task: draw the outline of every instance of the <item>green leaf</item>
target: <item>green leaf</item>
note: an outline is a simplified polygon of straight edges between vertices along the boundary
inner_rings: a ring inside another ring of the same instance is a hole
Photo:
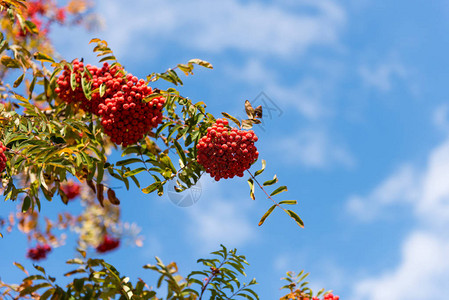
[[[161,184],[160,182],[155,182],[151,184],[150,185],[143,189],[142,190],[143,193],[147,194],[151,193],[157,189],[158,189]]]
[[[254,186],[254,182],[252,178],[249,178],[248,181],[248,183],[250,187],[250,196],[252,200],[255,200],[255,196],[254,191],[255,187]]]
[[[24,199],[22,207],[22,212],[27,212],[31,205],[31,198],[27,195]]]
[[[31,294],[39,289],[47,287],[51,287],[51,284],[47,282],[45,282],[32,286],[30,286],[24,289],[20,292],[20,296],[22,296],[26,295]]]
[[[273,176],[275,177],[271,180],[269,180],[263,183],[263,186],[269,186],[274,184],[278,182],[278,179],[276,175]]]
[[[274,196],[288,190],[286,186],[282,186],[278,188],[271,193],[270,196]]]
[[[96,180],[97,182],[101,182],[103,180],[104,172],[104,163],[102,162],[98,162],[97,165],[97,175]]]
[[[266,213],[262,216],[261,220],[260,220],[258,225],[260,226],[264,223],[267,218],[272,212],[276,207],[277,205],[275,204],[273,205],[272,205]]]
[[[75,90],[77,85],[76,84],[76,77],[74,72],[72,70],[70,77],[70,83],[71,89],[74,91]]]
[[[227,118],[231,120],[232,120],[240,129],[241,125],[240,121],[236,118],[225,112],[222,112],[222,115]]]
[[[104,57],[103,58],[99,60],[99,62],[103,62],[109,60],[111,60],[116,61],[116,57],[112,55]]]
[[[173,141],[176,148],[178,154],[181,159],[181,160],[185,167],[186,164],[187,166],[187,159],[183,149],[177,140],[175,140]]]
[[[40,300],[44,300],[48,299],[52,294],[53,296],[53,294],[55,290],[56,289],[53,288],[49,289],[44,293],[40,296]]]
[[[266,161],[262,159],[262,168],[260,170],[256,171],[254,176],[257,176],[261,174],[265,169],[266,165]]]
[[[14,265],[28,275],[28,273],[25,269],[20,263],[14,262],[13,263]]]
[[[20,66],[17,60],[15,60],[8,56],[3,56],[0,60],[0,61],[5,67],[10,68],[19,68]]]
[[[25,74],[24,72],[23,74],[16,79],[13,85],[14,88],[16,88],[20,85],[24,78]]]
[[[297,201],[295,200],[284,200],[278,203],[281,205],[281,204],[292,205],[296,205],[297,203]]]
[[[41,61],[54,63],[55,61],[48,55],[40,52],[36,52],[34,55],[34,58],[37,60]]]
[[[99,88],[99,91],[100,97],[103,97],[106,91],[106,86],[105,84],[101,84]]]
[[[143,161],[141,159],[137,158],[128,158],[130,159],[121,160],[123,161],[118,161],[116,164],[116,166],[123,166],[134,163],[143,163]]]
[[[33,93],[37,78],[37,76],[34,76],[29,87],[29,93],[31,99],[32,92]]]
[[[286,210],[287,212],[295,221],[301,228],[304,228],[304,224],[302,220],[296,213],[291,210]]]
[[[129,171],[123,174],[124,179],[125,178],[136,175],[142,172],[148,170],[144,167],[142,167],[132,170]]]

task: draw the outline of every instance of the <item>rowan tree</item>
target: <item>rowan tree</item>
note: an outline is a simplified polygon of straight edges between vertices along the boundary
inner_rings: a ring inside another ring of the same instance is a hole
[[[85,249],[92,248],[99,254],[119,248],[125,225],[120,219],[120,206],[128,204],[118,199],[114,188],[109,185],[109,179],[116,179],[128,190],[134,186],[146,194],[163,195],[169,182],[174,182],[176,191],[181,192],[194,186],[206,173],[218,181],[247,176],[250,189],[250,198],[255,199],[255,188],[260,189],[273,204],[260,219],[259,225],[263,224],[274,209],[280,208],[301,227],[305,226],[300,217],[288,207],[297,204],[295,200],[277,200],[279,194],[288,190],[286,186],[273,187],[279,182],[275,174],[273,179],[261,180],[266,164],[265,160],[259,159],[257,148],[258,137],[251,129],[263,116],[262,107],[252,107],[249,101],[243,102],[248,118],[240,120],[224,112],[217,117],[207,111],[206,102],[197,102],[184,96],[175,88],[183,83],[178,72],[191,77],[195,67],[213,68],[210,63],[199,59],[192,59],[160,73],[150,72],[144,79],[134,76],[120,64],[106,41],[94,38],[90,41],[99,61],[96,65],[86,64],[81,58],[65,59],[55,53],[48,35],[53,26],[76,26],[92,16],[92,10],[86,1],[71,1],[64,7],[51,0],[1,0],[0,5],[1,24],[0,41],[0,168],[4,200],[17,203],[17,212],[0,221],[0,235],[16,229],[24,233],[36,246],[27,250],[26,257],[36,261],[45,259],[53,248],[63,245],[60,231],[76,228],[78,235],[77,257],[66,263],[78,266],[65,276],[73,276],[73,281],[63,288],[41,266],[35,265],[38,275],[31,275],[18,263],[14,263],[28,275],[19,285],[9,285],[0,281],[0,291],[4,296],[49,299],[89,298],[102,299],[159,299],[155,291],[142,280],[133,283],[113,266],[101,259],[87,257]],[[155,286],[167,285],[166,299],[259,299],[252,288],[256,283],[255,278],[244,284],[240,282],[245,276],[246,257],[223,247],[210,255],[214,258],[197,260],[203,268],[184,277],[178,274],[176,263],[165,264],[156,257],[156,265],[147,265],[143,267],[159,273],[160,277]],[[296,278],[290,272],[286,278],[289,292],[283,299],[308,299],[315,296],[303,281],[306,276],[302,272]],[[41,209],[41,202],[59,199],[66,204],[69,212],[60,213],[56,221],[45,217],[45,210]],[[80,215],[70,214],[70,201],[79,198],[85,208]],[[165,90],[157,87],[160,80],[168,81],[173,86]],[[116,161],[110,156],[111,151],[120,152],[122,158]],[[328,292],[323,299],[339,299]],[[141,246],[142,240],[134,235],[134,242]],[[315,298],[324,294],[321,290]]]

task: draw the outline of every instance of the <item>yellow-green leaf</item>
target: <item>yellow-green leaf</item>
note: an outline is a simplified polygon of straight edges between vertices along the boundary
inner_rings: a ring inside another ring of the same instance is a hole
[[[252,178],[249,178],[248,181],[248,183],[250,187],[250,197],[253,199],[251,200],[255,200],[254,187],[254,182]]]
[[[259,170],[255,172],[255,176],[257,176],[261,174],[265,169],[266,165],[266,161],[262,159],[262,168]]]
[[[55,62],[53,58],[48,55],[44,53],[39,52],[35,52],[37,53],[34,53],[34,58],[37,60],[41,61],[54,63]]]
[[[222,115],[227,118],[231,120],[239,127],[241,127],[241,125],[240,121],[236,118],[225,112],[222,112]]]
[[[271,180],[269,180],[263,183],[263,186],[269,186],[274,184],[278,182],[278,179],[276,175],[273,176],[275,177]]]
[[[281,204],[292,205],[296,205],[297,203],[297,201],[295,200],[284,200],[282,201],[279,202],[280,206]]]
[[[301,228],[304,228],[304,224],[302,220],[296,213],[291,210],[286,210],[286,211],[295,221]]]
[[[288,190],[286,186],[282,186],[278,188],[271,193],[270,196],[274,196]]]
[[[262,216],[261,220],[260,220],[258,225],[260,226],[264,223],[267,218],[272,212],[275,209],[276,205],[277,204],[273,205],[272,205],[266,213]]]

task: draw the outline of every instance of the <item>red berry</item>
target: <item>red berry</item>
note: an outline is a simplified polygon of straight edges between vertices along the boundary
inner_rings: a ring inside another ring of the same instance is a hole
[[[66,195],[69,201],[79,196],[80,192],[80,186],[76,183],[71,180],[66,183],[61,185],[61,189]]]
[[[6,157],[4,152],[6,151],[6,147],[4,146],[2,142],[0,142],[0,172],[2,172],[6,167],[7,158]]]
[[[102,123],[105,133],[110,136],[112,142],[125,146],[134,144],[162,122],[162,107],[165,102],[165,97],[157,97],[152,99],[148,102],[144,102],[143,99],[152,93],[152,89],[145,85],[145,81],[129,74],[127,74],[123,82],[118,88],[117,92],[112,95],[107,104],[102,106],[98,113],[102,116]]]
[[[50,246],[46,244],[44,245],[39,245],[39,244],[34,248],[29,249],[27,253],[27,257],[33,260],[40,260],[46,258],[47,254],[48,253],[52,250]]]
[[[112,250],[118,248],[120,244],[120,240],[118,239],[111,238],[108,234],[104,235],[103,240],[96,249],[98,253],[104,253]]]
[[[197,162],[204,167],[207,172],[218,181],[222,178],[227,179],[236,176],[240,177],[244,176],[243,172],[248,169],[257,159],[259,154],[254,144],[257,140],[254,132],[228,128],[228,121],[225,119],[217,119],[215,124],[208,129],[206,135],[202,137],[197,145]]]

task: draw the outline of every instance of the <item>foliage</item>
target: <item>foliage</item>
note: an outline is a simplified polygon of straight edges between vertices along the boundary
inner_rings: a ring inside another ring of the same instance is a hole
[[[3,296],[48,299],[161,299],[155,295],[164,284],[168,287],[164,299],[259,299],[257,293],[252,290],[255,279],[247,283],[240,282],[247,264],[245,257],[225,248],[212,253],[213,258],[197,260],[204,268],[182,278],[175,263],[165,265],[158,257],[156,265],[148,265],[144,267],[160,274],[155,291],[140,279],[134,283],[127,277],[121,275],[115,267],[101,259],[86,257],[86,248],[92,247],[103,253],[119,246],[120,240],[129,237],[138,247],[142,244],[137,227],[120,221],[120,201],[109,181],[113,179],[128,190],[134,185],[145,194],[163,195],[167,182],[174,181],[176,191],[181,192],[195,185],[205,173],[205,169],[198,161],[197,145],[218,118],[206,111],[206,103],[194,101],[181,95],[176,87],[183,84],[179,71],[186,76],[192,75],[195,67],[213,68],[210,63],[196,58],[162,72],[154,72],[138,82],[151,89],[151,94],[138,98],[134,90],[128,94],[141,106],[153,105],[153,99],[163,99],[162,121],[132,145],[117,145],[105,129],[99,114],[85,109],[78,101],[66,102],[61,95],[59,76],[66,70],[69,86],[68,93],[77,91],[88,102],[97,97],[104,106],[108,105],[110,82],[99,82],[97,87],[94,83],[94,76],[87,65],[76,71],[74,67],[76,61],[62,59],[55,53],[47,33],[54,24],[77,25],[92,17],[87,1],[69,1],[65,7],[59,7],[56,2],[49,0],[26,1],[22,0],[0,0],[0,128],[0,141],[5,147],[6,166],[0,175],[4,200],[17,202],[17,212],[0,221],[0,230],[10,232],[16,227],[28,236],[29,241],[36,241],[39,249],[46,249],[45,255],[29,256],[43,258],[51,248],[63,245],[64,235],[54,232],[69,230],[77,233],[80,257],[66,262],[78,267],[65,275],[74,278],[64,289],[40,266],[34,266],[39,274],[26,277],[20,285],[8,285],[0,281],[0,286]],[[246,167],[251,199],[255,200],[256,185],[273,204],[261,218],[258,225],[262,225],[275,208],[280,208],[300,226],[305,226],[298,214],[284,206],[297,204],[296,200],[275,201],[274,197],[288,190],[283,184],[269,192],[265,189],[278,183],[277,176],[265,181],[260,180],[267,161],[261,160],[262,168],[253,173]],[[60,213],[55,221],[41,215],[42,201],[53,201],[58,194],[64,204],[69,205],[72,199],[80,197],[83,210],[78,216],[68,212]],[[110,67],[119,70],[117,76],[124,80],[137,81],[117,60],[107,42],[100,39],[91,39],[99,63],[111,63]],[[248,130],[260,123],[263,115],[261,106],[254,108],[247,99],[244,103],[247,119],[240,120],[225,112],[221,114],[233,122],[239,130]],[[302,298],[308,290],[296,286],[303,278],[289,287],[290,294]],[[174,85],[164,90],[153,86],[161,79]],[[111,156],[112,150],[121,153],[121,158],[115,161]],[[100,241],[108,241],[114,244],[103,248]],[[14,263],[18,267],[28,274],[20,264]]]
[[[22,297],[46,299],[113,299],[119,297],[119,299],[158,299],[156,291],[151,288],[140,278],[134,285],[128,277],[122,276],[116,268],[102,259],[88,259],[84,251],[79,251],[81,257],[69,260],[66,264],[77,265],[76,269],[63,275],[75,278],[64,288],[58,285],[55,278],[48,275],[43,267],[37,265],[33,266],[40,274],[30,276],[23,266],[17,263],[14,264],[27,274],[20,285],[9,285],[0,281],[0,291],[3,297],[9,296],[14,297],[18,296]],[[156,256],[157,265],[144,265],[145,269],[153,270],[159,274],[156,287],[158,294],[164,284],[168,287],[163,299],[171,300],[187,300],[204,299],[209,294],[208,299],[222,300],[229,299],[259,299],[257,295],[250,287],[256,283],[255,278],[247,284],[240,283],[238,274],[245,277],[244,267],[248,264],[243,256],[236,254],[236,249],[229,251],[223,246],[221,250],[211,253],[220,259],[201,259],[197,261],[203,265],[203,270],[191,272],[186,278],[178,274],[178,268],[175,262],[166,265]],[[199,276],[205,276],[204,281],[194,278]],[[198,291],[192,287],[198,287]]]

